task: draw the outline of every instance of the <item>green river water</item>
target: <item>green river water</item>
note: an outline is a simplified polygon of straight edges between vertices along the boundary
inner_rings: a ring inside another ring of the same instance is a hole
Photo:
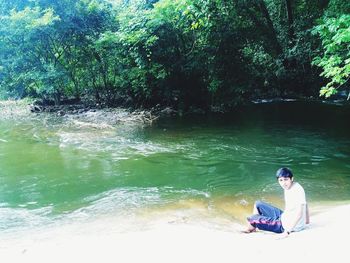
[[[242,222],[251,209],[255,199],[261,199],[283,205],[282,191],[274,177],[275,171],[282,166],[290,167],[294,171],[295,179],[303,185],[311,208],[330,204],[345,203],[350,200],[350,107],[332,104],[291,102],[259,104],[243,107],[231,114],[196,115],[161,119],[151,125],[105,120],[93,112],[86,114],[80,119],[76,116],[61,116],[45,114],[27,116],[26,118],[0,116],[0,233],[26,228],[88,220],[103,216],[122,218],[124,222],[137,218],[143,218],[143,223],[163,215],[171,219],[196,221],[218,218],[226,220],[221,222]]]

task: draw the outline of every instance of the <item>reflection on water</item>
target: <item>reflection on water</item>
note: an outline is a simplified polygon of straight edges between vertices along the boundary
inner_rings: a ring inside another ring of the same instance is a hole
[[[313,204],[331,201],[336,202],[350,200],[350,162],[349,108],[332,105],[316,105],[290,102],[281,104],[256,105],[239,109],[235,114],[227,115],[198,116],[164,119],[150,126],[132,119],[126,111],[91,112],[80,115],[59,116],[53,115],[32,115],[26,118],[0,118],[0,205],[0,231],[68,222],[72,220],[85,220],[105,215],[110,215],[131,219],[139,216],[152,221],[159,216],[168,217],[170,222],[212,219],[218,224],[217,217],[224,226],[229,222],[242,222],[251,209],[255,199],[261,199],[283,205],[282,192],[274,178],[275,171],[281,166],[290,166],[293,170],[297,179],[307,191],[309,203]]]

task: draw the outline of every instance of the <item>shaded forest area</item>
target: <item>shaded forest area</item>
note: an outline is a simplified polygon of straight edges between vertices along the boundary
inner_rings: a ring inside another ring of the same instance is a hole
[[[14,0],[10,1],[0,0],[0,95],[2,99],[30,97],[40,98],[58,105],[68,99],[78,101],[84,99],[100,105],[138,107],[169,106],[182,111],[196,109],[224,111],[244,102],[259,98],[294,97],[316,97],[320,94],[329,98],[340,90],[347,92],[349,86],[350,62],[350,2],[341,0],[149,0]]]

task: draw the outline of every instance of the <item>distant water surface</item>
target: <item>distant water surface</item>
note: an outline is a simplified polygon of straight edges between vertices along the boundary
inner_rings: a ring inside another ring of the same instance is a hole
[[[196,221],[208,218],[223,218],[226,222],[235,221],[240,222],[251,209],[255,199],[261,199],[283,205],[282,191],[274,177],[276,170],[282,166],[291,167],[296,178],[304,187],[311,207],[324,204],[347,202],[350,198],[350,106],[290,101],[286,102],[259,104],[243,107],[231,114],[196,115],[161,119],[150,126],[133,123],[118,122],[118,118],[111,119],[100,113],[87,113],[81,116],[34,115],[29,118],[0,118],[0,232],[80,220],[86,220],[105,215],[131,219],[137,217],[152,221],[152,215],[168,216],[175,219]]]

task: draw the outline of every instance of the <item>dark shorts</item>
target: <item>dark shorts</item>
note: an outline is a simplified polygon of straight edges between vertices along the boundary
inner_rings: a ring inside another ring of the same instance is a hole
[[[256,201],[255,205],[257,209],[259,214],[256,214],[251,216],[247,218],[248,222],[253,226],[261,230],[273,232],[278,233],[282,233],[284,230],[282,226],[281,220],[281,216],[283,212],[282,210],[264,202],[260,201]]]

